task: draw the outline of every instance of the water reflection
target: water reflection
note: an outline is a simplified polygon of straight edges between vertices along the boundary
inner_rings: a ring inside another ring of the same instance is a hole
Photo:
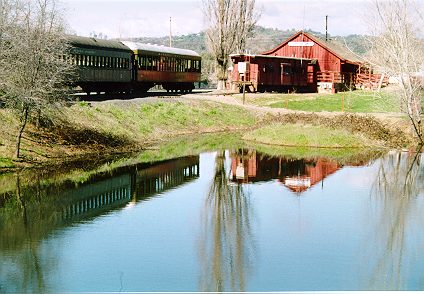
[[[379,162],[378,173],[372,189],[373,199],[376,203],[371,219],[375,218],[376,225],[370,233],[373,239],[373,246],[369,249],[369,255],[376,257],[372,267],[369,282],[369,289],[394,290],[405,289],[410,275],[410,265],[424,258],[424,234],[422,229],[424,225],[423,201],[424,191],[424,172],[421,153],[393,153],[388,155]],[[424,289],[424,275],[421,273],[419,282],[420,289]],[[411,248],[409,238],[413,238],[417,241]],[[419,272],[423,273],[422,268],[414,268]]]
[[[274,157],[259,153],[254,150],[243,149],[231,154],[232,160],[232,181],[239,183],[253,183],[263,181],[268,181],[276,179],[293,192],[300,193],[305,191],[319,182],[323,185],[324,179],[338,170],[343,166],[336,161],[325,158],[303,158],[299,159],[280,156]]]
[[[13,187],[0,196],[0,292],[33,292],[130,291],[158,291],[165,290],[219,292],[228,291],[239,292],[257,290],[395,290],[424,289],[424,250],[424,176],[422,155],[393,153],[379,159],[365,156],[356,160],[349,158],[343,161],[314,156],[304,158],[266,154],[252,149],[234,149],[226,152],[210,153],[147,164],[127,166],[83,177],[89,179],[82,184],[69,181],[54,185],[41,176],[30,183],[20,173],[12,176]],[[298,219],[303,229],[295,228]],[[168,197],[155,197],[161,194]],[[285,197],[295,195],[303,197]]]
[[[153,196],[179,186],[199,177],[199,156],[191,156],[152,164],[142,164],[121,168],[108,173],[94,175],[85,183],[81,185],[69,182],[58,185],[44,185],[42,179],[38,178],[35,184],[23,185],[20,174],[16,174],[16,190],[0,195],[0,261],[0,293],[5,284],[8,292],[49,292],[44,278],[54,270],[57,260],[53,250],[40,250],[43,239],[61,229],[79,222],[86,222],[115,210],[120,209],[131,203],[145,200]],[[44,256],[41,260],[38,255]]]
[[[215,163],[214,174],[210,186],[201,220],[203,227],[199,250],[200,259],[202,264],[200,286],[201,291],[210,292],[234,291],[241,292],[246,290],[246,285],[251,267],[251,259],[253,255],[254,246],[251,225],[253,215],[252,208],[250,204],[249,193],[241,183],[230,183],[229,175],[231,172],[226,169],[226,157],[225,152],[218,152],[215,159]]]

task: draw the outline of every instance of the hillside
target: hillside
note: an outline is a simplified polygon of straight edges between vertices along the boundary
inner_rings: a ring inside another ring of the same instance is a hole
[[[282,30],[257,26],[254,31],[252,37],[248,40],[247,47],[247,51],[251,53],[256,54],[272,49],[290,36],[298,31],[293,29],[289,30]],[[172,42],[173,47],[188,49],[194,50],[203,56],[207,51],[205,43],[205,32],[199,32],[201,33],[187,35],[173,36]],[[349,48],[354,52],[361,55],[366,53],[367,49],[365,40],[365,36],[360,35],[338,36],[329,36],[333,40],[337,40],[343,43],[346,43]],[[155,38],[149,37],[141,37],[134,39],[134,41],[169,46],[169,36],[159,37]],[[323,39],[325,38],[325,34],[313,31],[306,31],[318,37]]]

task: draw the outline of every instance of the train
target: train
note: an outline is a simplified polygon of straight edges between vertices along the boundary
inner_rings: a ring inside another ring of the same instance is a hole
[[[68,61],[76,67],[76,75],[71,84],[89,94],[93,92],[120,93],[146,92],[154,86],[159,85],[169,92],[171,91],[190,92],[195,88],[195,83],[201,81],[201,56],[194,51],[190,50],[136,42],[108,40],[71,35],[67,37],[69,48]]]

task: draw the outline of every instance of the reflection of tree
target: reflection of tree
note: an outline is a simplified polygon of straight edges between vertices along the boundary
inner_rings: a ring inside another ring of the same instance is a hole
[[[377,238],[376,243],[371,242],[378,258],[370,277],[372,289],[389,289],[394,290],[405,289],[407,271],[412,264],[424,256],[418,256],[409,250],[417,250],[410,246],[417,244],[424,247],[424,241],[421,234],[424,223],[424,212],[417,201],[417,197],[422,197],[424,190],[424,171],[421,160],[420,152],[414,156],[399,153],[389,155],[381,161],[377,178],[374,184],[372,192],[378,202],[376,206],[376,215],[380,220],[374,234]],[[419,248],[417,253],[423,249]],[[415,243],[410,243],[411,239]]]
[[[200,285],[202,291],[245,291],[246,281],[246,276],[249,270],[249,259],[253,248],[250,223],[251,213],[249,198],[241,184],[233,184],[229,185],[229,180],[225,166],[225,152],[217,153],[215,164],[215,172],[205,206],[205,213],[202,217],[204,224],[204,230],[200,245],[200,256],[202,263],[202,273]]]
[[[2,263],[8,264],[8,268],[14,269],[12,271],[5,273],[1,273],[1,276],[5,277],[5,281],[1,281],[10,289],[17,293],[36,292],[43,293],[47,291],[44,274],[46,270],[46,264],[43,264],[40,258],[40,241],[33,237],[33,231],[30,222],[27,199],[21,190],[21,182],[20,175],[16,174],[16,199],[14,202],[15,205],[11,205],[13,212],[14,213],[8,212],[16,218],[13,224],[21,224],[9,230],[18,229],[22,229],[25,239],[24,244],[20,244],[18,253],[3,257]],[[10,247],[15,247],[12,243]],[[37,195],[39,201],[39,195]]]

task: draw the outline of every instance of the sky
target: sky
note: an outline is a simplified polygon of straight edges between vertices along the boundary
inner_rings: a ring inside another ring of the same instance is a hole
[[[61,0],[60,4],[63,11],[64,17],[72,32],[82,36],[90,36],[91,32],[101,33],[109,38],[154,37],[169,36],[170,28],[170,17],[172,35],[184,35],[198,33],[205,29],[202,11],[202,0],[68,0]],[[261,16],[257,24],[268,28],[289,29],[309,29],[325,33],[325,16],[328,15],[328,31],[330,35],[338,35],[361,34],[366,33],[366,28],[363,22],[364,3],[368,0],[256,0],[256,6],[261,12]]]

